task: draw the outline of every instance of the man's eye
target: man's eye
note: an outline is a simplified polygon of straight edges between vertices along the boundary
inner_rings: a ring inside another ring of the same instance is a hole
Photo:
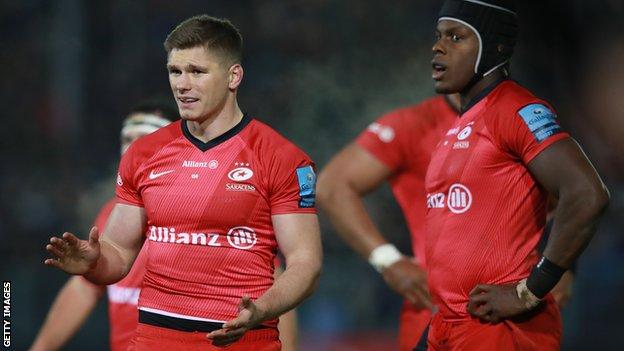
[[[461,37],[455,34],[454,33],[451,37],[451,39],[453,42],[457,42],[461,40]]]

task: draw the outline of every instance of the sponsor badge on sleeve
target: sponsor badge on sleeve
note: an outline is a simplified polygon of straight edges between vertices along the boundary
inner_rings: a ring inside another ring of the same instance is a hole
[[[316,175],[313,170],[312,166],[306,166],[304,167],[300,167],[296,169],[296,173],[299,187],[299,207],[306,208],[315,207],[315,197]]]
[[[549,108],[542,104],[531,104],[524,107],[518,111],[519,114],[522,118],[537,141],[541,142],[551,136],[563,132],[556,120],[556,116]]]

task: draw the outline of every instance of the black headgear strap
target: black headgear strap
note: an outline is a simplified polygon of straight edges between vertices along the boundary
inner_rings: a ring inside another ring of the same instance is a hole
[[[459,22],[467,26],[474,31],[479,41],[478,54],[474,69],[474,76],[464,90],[468,89],[485,76],[508,62],[512,55],[518,31],[517,16],[511,6],[504,7],[504,1],[489,0],[485,1],[471,0],[446,0],[439,13],[438,21],[445,20],[451,20]],[[503,45],[503,52],[498,51],[499,43]]]

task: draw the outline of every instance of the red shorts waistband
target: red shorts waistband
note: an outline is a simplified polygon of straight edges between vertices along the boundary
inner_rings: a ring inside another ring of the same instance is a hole
[[[139,323],[138,322],[137,333],[146,336],[150,336],[175,340],[189,341],[196,340],[206,340],[206,335],[209,333],[203,332],[189,332],[181,331]],[[277,329],[273,328],[264,328],[262,329],[248,330],[240,340],[241,342],[250,341],[273,340],[279,340],[279,333]]]

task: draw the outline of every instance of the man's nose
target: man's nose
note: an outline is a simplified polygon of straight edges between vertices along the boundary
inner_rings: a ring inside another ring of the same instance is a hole
[[[175,84],[175,88],[179,91],[183,91],[191,89],[190,88],[190,78],[188,74],[182,73],[176,80]]]

